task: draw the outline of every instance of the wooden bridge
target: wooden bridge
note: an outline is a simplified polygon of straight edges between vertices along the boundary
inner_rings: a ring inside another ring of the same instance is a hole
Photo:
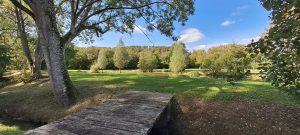
[[[24,134],[29,135],[151,135],[168,134],[168,126],[170,119],[171,103],[172,95],[168,94],[145,92],[132,91],[127,93],[120,98],[107,101],[99,105],[71,115],[65,117],[59,120],[54,122],[29,131]]]

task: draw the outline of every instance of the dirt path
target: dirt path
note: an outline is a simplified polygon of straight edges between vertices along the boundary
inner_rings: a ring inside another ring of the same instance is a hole
[[[200,135],[204,134],[219,135],[243,135],[247,134],[254,135],[272,135],[276,134],[285,135],[293,135],[300,134],[300,108],[292,107],[287,107],[276,105],[267,104],[243,103],[231,103],[209,102],[196,100],[192,101],[186,101],[180,104],[180,109],[181,113],[175,119],[175,124],[174,135]]]

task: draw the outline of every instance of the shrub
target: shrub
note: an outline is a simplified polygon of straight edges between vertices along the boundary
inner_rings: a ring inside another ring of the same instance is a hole
[[[10,51],[8,47],[3,44],[0,44],[0,78],[1,78],[3,74],[6,70],[6,68],[10,61],[10,57],[9,53]]]
[[[197,71],[190,71],[192,72],[188,72],[187,75],[192,78],[196,78],[200,77],[200,73]]]
[[[90,68],[90,72],[93,73],[98,73],[98,69],[99,69],[97,65],[95,64],[93,64]]]

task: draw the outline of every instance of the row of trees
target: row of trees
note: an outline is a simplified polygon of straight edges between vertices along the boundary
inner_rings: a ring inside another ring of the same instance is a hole
[[[135,46],[125,47],[123,42],[121,39],[116,48],[98,48],[94,47],[82,48],[75,48],[75,57],[72,53],[72,56],[78,62],[69,64],[69,68],[76,69],[83,69],[79,67],[84,67],[84,69],[88,69],[90,66],[92,71],[102,70],[107,69],[139,69],[145,72],[152,72],[155,68],[162,69],[170,69],[170,71],[177,73],[184,71],[185,68],[197,68],[206,69],[213,76],[217,76],[224,75],[227,77],[238,79],[242,78],[249,72],[248,70],[252,68],[257,68],[258,58],[254,57],[250,57],[250,54],[245,46],[234,44],[223,46],[219,46],[208,49],[207,51],[203,50],[195,50],[191,53],[187,51],[183,43],[175,43],[173,46],[167,47],[162,46],[150,47]],[[81,62],[83,61],[90,61],[88,62]],[[83,60],[79,60],[80,57]],[[78,66],[71,65],[73,64]],[[90,65],[83,65],[88,64]],[[71,68],[76,67],[78,68]]]
[[[120,40],[118,45],[117,46],[114,50],[114,52],[107,48],[102,48],[99,52],[98,57],[94,64],[91,66],[91,70],[95,72],[99,69],[102,70],[106,69],[110,69],[109,66],[113,64],[113,66],[120,70],[130,66],[128,65],[130,64],[134,64],[129,67],[134,68],[138,68],[142,70],[144,72],[152,72],[153,70],[154,69],[159,68],[159,65],[163,65],[162,60],[164,58],[159,58],[157,53],[156,55],[155,50],[158,50],[159,54],[160,54],[161,51],[159,47],[153,48],[149,48],[141,47],[139,51],[135,52],[131,51],[131,57],[129,54],[122,40]],[[165,63],[165,65],[170,65],[171,72],[172,71],[178,73],[183,71],[186,67],[188,63],[187,60],[187,56],[188,56],[187,52],[183,43],[177,43],[170,47],[166,51],[165,49],[165,53],[167,53],[171,55],[170,60],[169,59],[170,63]],[[172,53],[169,52],[172,47]]]

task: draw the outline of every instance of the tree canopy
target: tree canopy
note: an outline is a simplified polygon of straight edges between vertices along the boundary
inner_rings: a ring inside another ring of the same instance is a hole
[[[149,71],[147,72],[152,72],[153,70],[154,69],[158,67],[158,63],[159,63],[157,56],[151,51],[153,50],[147,50],[142,52],[141,51],[138,64],[138,68],[140,69],[144,72]]]
[[[184,71],[188,63],[187,58],[188,54],[187,56],[187,51],[186,51],[184,43],[180,42],[179,43],[175,43],[173,46],[173,50],[172,55],[170,59],[170,70],[173,72],[178,73]]]
[[[262,53],[269,61],[261,66],[262,72],[266,75],[263,77],[270,79],[274,85],[279,87],[296,88],[300,88],[300,19],[300,0],[284,0],[286,1],[278,0],[260,0],[262,4],[267,10],[271,11],[271,22],[270,26],[262,36],[260,40],[249,45],[251,51],[257,54]]]
[[[10,52],[9,48],[5,45],[1,43],[0,44],[0,78],[1,78],[3,74],[6,70],[8,63],[9,65],[10,59]]]
[[[97,65],[99,69],[103,70],[106,69],[109,64],[110,60],[108,56],[108,51],[105,49],[103,49],[99,51],[99,53],[96,65]]]
[[[91,0],[71,0],[67,1],[63,0],[54,1],[44,0],[35,1],[29,0],[10,0],[15,6],[26,13],[33,18],[37,27],[37,31],[42,45],[42,50],[44,54],[48,72],[54,94],[58,102],[65,106],[68,106],[75,102],[76,98],[76,92],[75,92],[65,64],[64,53],[67,44],[77,37],[81,37],[84,39],[90,39],[94,35],[101,36],[109,31],[114,31],[122,33],[132,33],[135,28],[139,28],[136,23],[138,19],[144,22],[148,31],[152,31],[156,29],[166,36],[176,38],[173,34],[174,28],[173,22],[176,21],[183,24],[188,20],[188,17],[194,13],[194,0],[170,0],[166,1],[156,0],[126,0],[122,1],[116,0],[105,1]]]
[[[115,52],[113,58],[114,64],[118,69],[122,69],[126,67],[129,61],[129,58],[128,53],[126,49],[123,41],[121,40],[123,39],[120,39],[118,44],[116,48],[115,47]]]

